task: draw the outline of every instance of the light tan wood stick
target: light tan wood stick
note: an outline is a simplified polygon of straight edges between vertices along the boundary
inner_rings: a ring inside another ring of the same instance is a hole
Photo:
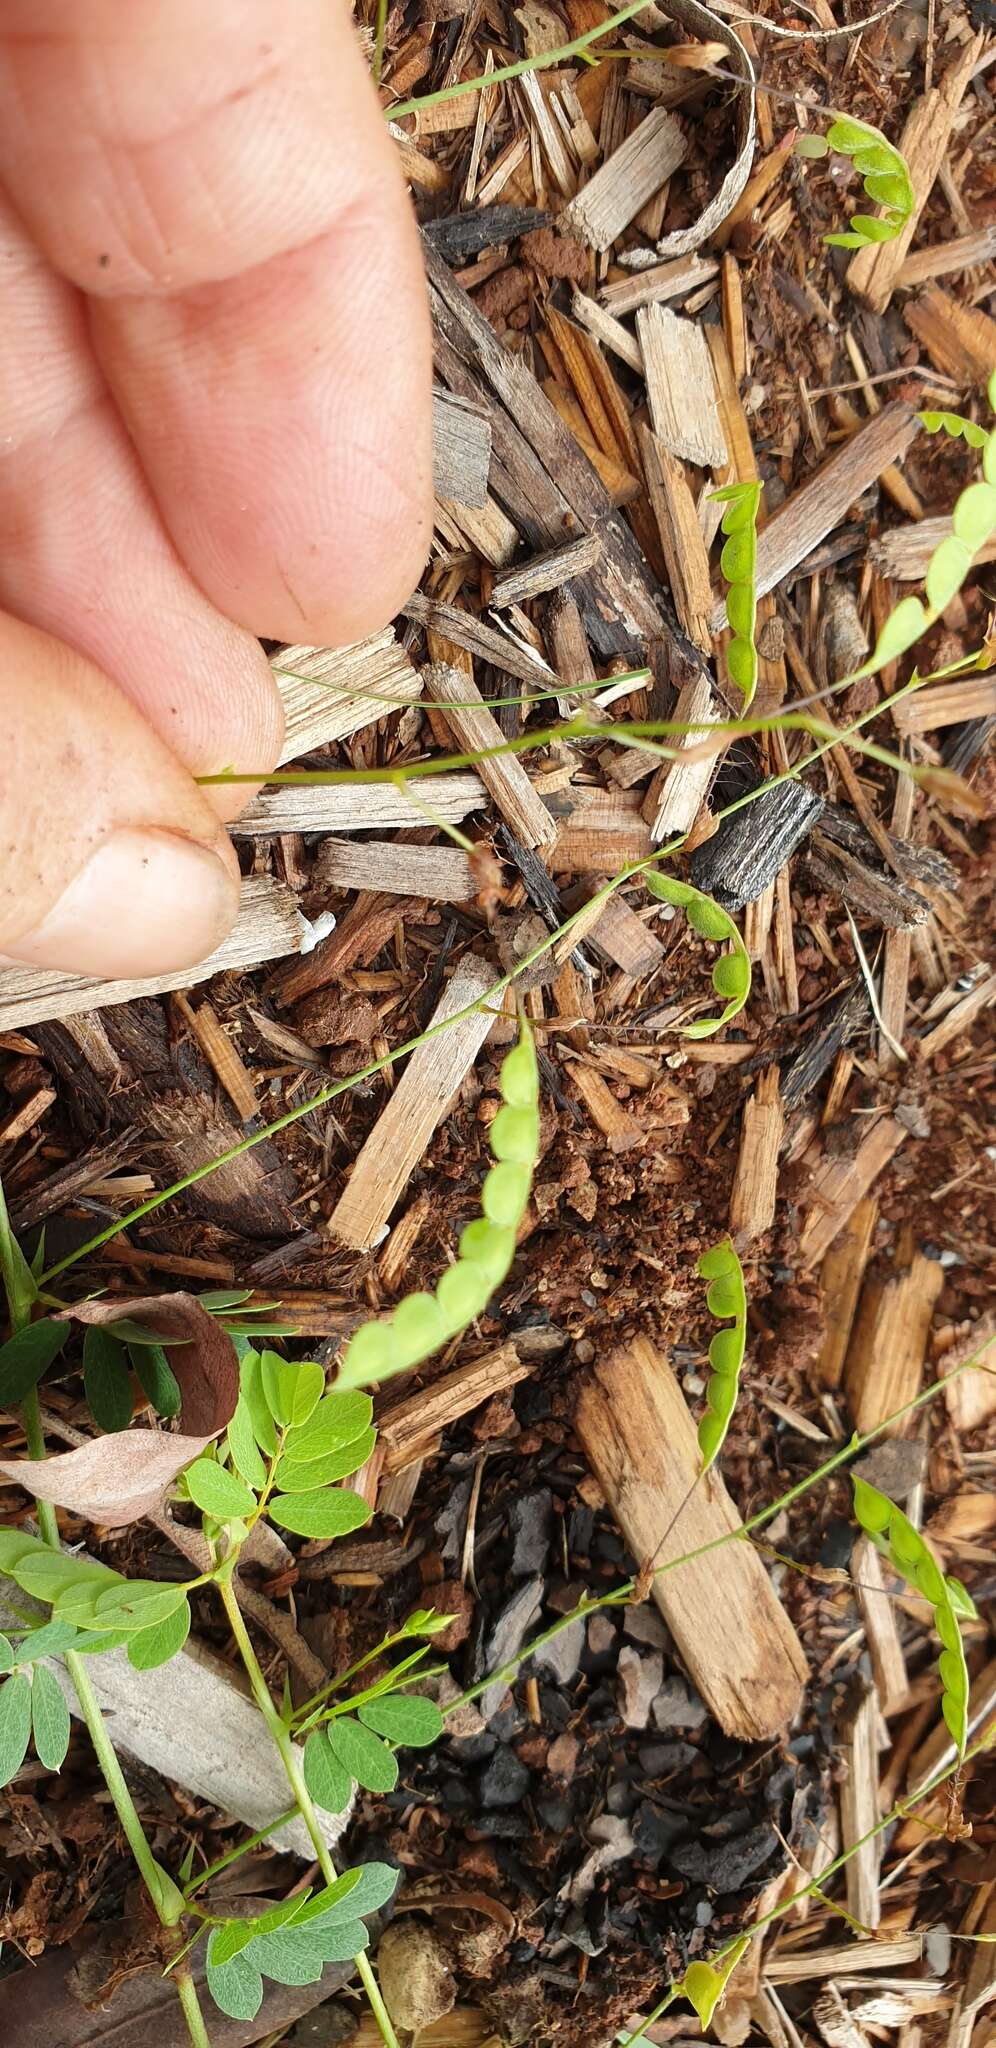
[[[898,146],[909,167],[914,195],[914,209],[900,234],[890,241],[871,245],[858,251],[848,266],[847,282],[851,292],[864,299],[876,314],[883,314],[898,282],[922,212],[944,160],[958,110],[985,42],[981,33],[966,43],[938,85],[916,102],[906,122]]]
[[[717,1473],[695,1484],[701,1461],[694,1424],[673,1371],[648,1340],[640,1337],[605,1357],[586,1375],[578,1393],[575,1424],[583,1449],[635,1559],[642,1565],[660,1548],[658,1563],[666,1563],[740,1526],[740,1516]],[[747,1742],[769,1739],[797,1712],[807,1674],[806,1657],[757,1551],[746,1542],[732,1542],[654,1579],[651,1592],[693,1680],[721,1728]]]
[[[349,1182],[328,1223],[329,1235],[356,1249],[367,1249],[378,1242],[398,1199],[424,1155],[433,1134],[494,1025],[493,1013],[480,1009],[419,1046],[411,1056],[380,1117],[357,1156]],[[430,1020],[436,1025],[484,995],[494,982],[494,971],[472,956],[458,966]]]
[[[478,763],[478,772],[511,831],[525,845],[533,849],[551,844],[557,839],[557,824],[540,796],[536,793],[518,756],[506,754]],[[421,672],[428,697],[446,704],[458,703],[461,708],[444,710],[443,715],[459,747],[469,752],[502,746],[502,732],[491,712],[479,700],[481,695],[472,679],[446,663],[433,663]]]

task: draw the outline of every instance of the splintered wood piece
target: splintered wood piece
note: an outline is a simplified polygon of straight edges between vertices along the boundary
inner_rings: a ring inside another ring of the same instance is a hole
[[[711,652],[710,613],[713,600],[708,553],[690,487],[683,466],[648,427],[638,427],[639,445],[648,495],[660,538],[674,605],[682,628],[696,645]]]
[[[889,1114],[884,1113],[868,1123],[853,1153],[827,1155],[813,1172],[810,1185],[810,1201],[800,1238],[800,1254],[804,1267],[811,1267],[820,1261],[873,1183],[909,1135],[906,1127]]]
[[[680,123],[664,109],[657,108],[648,113],[619,148],[601,166],[563,212],[560,220],[576,235],[604,254],[645,204],[666,182],[687,156],[688,144]]]
[[[893,401],[851,436],[814,476],[791,495],[758,533],[756,586],[759,597],[774,589],[841,523],[849,507],[880,477],[884,469],[905,453],[921,429],[914,410],[902,400]],[[725,599],[714,606],[710,623],[715,632],[727,624]]]
[[[332,933],[292,966],[278,971],[272,989],[280,1006],[287,1006],[338,978],[358,962],[367,966],[396,932],[401,908],[397,899],[364,889],[357,896],[346,915]],[[426,905],[422,899],[412,899],[405,907],[406,913],[414,918],[424,915]]]
[[[530,849],[551,844],[557,837],[557,824],[540,796],[536,793],[518,756],[511,754],[499,754],[478,764],[481,778],[513,835]],[[430,700],[462,706],[458,709],[449,708],[442,714],[458,746],[468,752],[499,749],[504,745],[502,731],[490,710],[485,707],[474,680],[444,662],[431,664],[422,671],[422,680]],[[543,670],[544,684],[549,684],[549,674]]]
[[[674,739],[678,758],[661,766],[651,784],[642,807],[653,844],[659,844],[674,835],[688,832],[694,824],[715,770],[717,755],[701,748],[708,734],[699,729]],[[703,675],[685,684],[680,693],[674,714],[675,721],[701,727],[720,722],[721,712],[715,701],[709,676]]]
[[[848,265],[847,282],[851,292],[865,301],[877,315],[885,312],[900,276],[921,215],[947,152],[958,110],[985,42],[981,34],[968,40],[941,81],[914,104],[897,145],[909,168],[914,194],[914,209],[898,237],[860,249]]]
[[[575,1423],[584,1453],[638,1565],[665,1563],[740,1528],[740,1517],[715,1469],[699,1484],[701,1459],[695,1428],[674,1373],[648,1340],[638,1337],[600,1361],[583,1379],[577,1399]],[[652,1596],[703,1699],[725,1733],[745,1741],[765,1741],[778,1733],[796,1715],[807,1676],[807,1660],[757,1551],[738,1540],[653,1579]]]
[[[654,430],[670,453],[707,468],[717,468],[730,459],[717,401],[711,353],[701,325],[681,317],[658,301],[639,309],[636,320],[638,338],[643,352],[647,393]]]
[[[433,481],[436,495],[461,507],[479,509],[486,504],[491,455],[492,435],[490,420],[485,408],[436,386],[432,395]]]
[[[191,986],[222,972],[259,967],[263,962],[299,952],[307,929],[292,891],[264,875],[243,880],[239,913],[233,928],[222,944],[205,962],[167,974],[129,981],[108,981],[64,974],[56,970],[13,965],[0,968],[0,1029],[21,1028]]]
[[[754,1093],[744,1106],[739,1153],[730,1202],[729,1225],[731,1234],[739,1245],[771,1228],[774,1221],[778,1176],[778,1162],[784,1127],[784,1112],[780,1097],[778,1068],[773,1064],[759,1076]]]
[[[625,973],[635,979],[640,979],[656,971],[665,958],[665,949],[656,935],[625,901],[617,891],[600,906],[593,906],[595,914],[586,934],[597,948]]]
[[[313,876],[314,886],[344,889],[367,887],[390,894],[425,897],[431,901],[460,902],[472,900],[478,889],[470,856],[460,848],[449,846],[408,846],[394,842],[363,842],[359,844],[327,838],[320,849]]]
[[[987,1422],[996,1412],[996,1316],[990,1316],[981,1321],[943,1357],[939,1369],[942,1374],[950,1377],[966,1359],[981,1354],[979,1367],[949,1378],[944,1394],[945,1407],[957,1431],[962,1435]]]
[[[609,1142],[610,1149],[619,1153],[639,1148],[646,1143],[650,1133],[648,1126],[625,1110],[600,1074],[580,1061],[572,1061],[567,1069],[571,1079],[587,1110],[593,1124]]]
[[[490,662],[499,669],[541,689],[550,687],[551,673],[545,663],[510,637],[465,611],[417,592],[403,608],[405,616],[443,636],[457,646]],[[449,679],[455,685],[440,693],[447,699],[465,699],[475,694],[466,687],[467,677],[460,671]],[[430,688],[429,671],[423,670],[419,682]],[[464,714],[446,713],[451,723]]]
[[[422,822],[422,814],[414,807],[403,789],[390,784],[351,784],[339,786],[289,787],[262,793],[228,829],[236,839],[295,832],[349,833],[396,829]],[[471,812],[484,808],[487,794],[478,776],[468,771],[432,777],[431,804],[434,816],[448,823],[459,823]]]
[[[949,1009],[939,1022],[917,1041],[917,1052],[920,1059],[929,1060],[951,1043],[981,1015],[984,1010],[996,1002],[996,971],[987,975],[966,995]],[[0,1004],[0,1023],[3,1023],[3,1012]],[[4,978],[0,976],[0,989]]]
[[[962,305],[950,294],[935,285],[926,290],[905,308],[904,317],[908,326],[922,343],[935,367],[969,388],[985,388],[996,361],[996,321],[976,308]]]
[[[232,1038],[224,1028],[212,1004],[207,1000],[194,1007],[181,992],[174,995],[175,1005],[212,1068],[220,1084],[226,1091],[240,1116],[246,1121],[259,1113],[254,1081],[239,1055]]]
[[[996,715],[996,679],[990,676],[980,675],[964,679],[952,678],[949,682],[933,685],[896,704],[893,711],[894,722],[900,731],[908,734],[939,730],[947,726]],[[996,559],[995,543],[992,558]]]
[[[643,357],[639,344],[622,322],[595,301],[576,290],[573,295],[571,308],[574,318],[598,342],[613,352],[641,377],[643,373]]]
[[[907,1697],[909,1680],[897,1624],[895,1602],[886,1588],[882,1558],[867,1534],[862,1534],[855,1545],[851,1559],[851,1574],[858,1606],[863,1621],[881,1715],[886,1716],[900,1709]]]
[[[398,645],[392,628],[345,648],[320,648],[298,645],[283,647],[270,656],[270,665],[276,681],[285,714],[285,736],[278,765],[283,765],[318,747],[342,739],[416,700],[421,692],[421,681],[406,652]]]
[[[505,1392],[531,1375],[535,1364],[521,1359],[513,1341],[508,1341],[475,1361],[446,1374],[411,1395],[393,1401],[376,1415],[379,1442],[385,1447],[383,1472],[387,1477],[402,1470],[422,1456],[427,1442],[499,1393]]]
[[[879,1887],[881,1839],[862,1840],[876,1827],[880,1817],[878,1791],[879,1778],[878,1755],[881,1716],[875,1689],[868,1685],[848,1714],[841,1731],[841,1748],[844,1772],[840,1790],[840,1815],[843,1850],[852,1852],[846,1866],[847,1905],[850,1913],[872,1932],[879,1927],[881,1915]]]
[[[906,1269],[883,1278],[874,1273],[865,1282],[844,1366],[844,1389],[856,1428],[863,1433],[876,1428],[920,1391],[929,1333],[936,1303],[944,1283],[944,1270],[939,1261],[917,1252]],[[892,1425],[886,1434],[902,1434],[906,1426],[903,1422]]]
[[[896,279],[898,288],[915,288],[941,275],[986,264],[996,258],[996,225],[980,229],[917,251],[905,259]]]
[[[868,547],[868,559],[881,575],[900,582],[922,581],[926,574],[931,557],[939,545],[953,533],[952,515],[941,515],[890,528],[871,540]],[[996,560],[996,536],[980,547],[975,559],[982,564]],[[898,723],[902,713],[916,705],[918,697],[896,703],[894,715]]]
[[[815,1978],[851,1977],[870,1969],[895,1970],[921,1960],[923,1953],[923,1935],[918,1931],[912,1934],[888,1935],[876,1940],[849,1940],[842,1944],[823,1945],[800,1952],[784,1952],[765,1959],[764,1976],[769,1983],[798,1983]]]
[[[32,1091],[25,1101],[19,1104],[0,1125],[0,1147],[11,1145],[29,1132],[56,1100],[56,1090],[46,1085]]]
[[[858,1300],[878,1215],[878,1203],[872,1195],[857,1203],[849,1220],[827,1252],[822,1264],[820,1276],[825,1327],[824,1341],[811,1373],[814,1387],[833,1390],[840,1386]]]
[[[655,850],[649,828],[635,815],[610,833],[601,831],[584,819],[583,812],[578,821],[559,827],[556,840],[547,857],[552,873],[579,877],[604,875],[607,864],[619,867],[644,860]]]
[[[718,274],[719,266],[715,259],[693,255],[675,259],[605,286],[600,293],[601,302],[607,311],[618,319],[651,303],[684,297],[711,280]]]
[[[368,1249],[379,1240],[397,1200],[419,1164],[444,1113],[471,1068],[495,1021],[495,1012],[480,1008],[423,1043],[413,1052],[380,1117],[357,1156],[350,1179],[328,1223],[328,1234],[357,1250]],[[482,997],[495,982],[494,970],[472,955],[458,966],[431,1018],[434,1027]]]
[[[823,799],[801,782],[791,781],[762,792],[755,800],[721,822],[714,835],[694,851],[691,860],[691,878],[693,885],[711,895],[727,910],[737,911],[761,896],[824,811]]]
[[[522,603],[554,589],[591,569],[599,559],[602,551],[600,537],[595,533],[567,543],[563,547],[550,550],[497,576],[492,589],[492,604],[498,609],[516,603]]]

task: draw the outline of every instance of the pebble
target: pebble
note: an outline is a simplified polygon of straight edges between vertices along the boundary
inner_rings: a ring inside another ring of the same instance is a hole
[[[615,1649],[617,1632],[615,1624],[607,1613],[601,1612],[592,1616],[588,1623],[588,1648],[592,1655],[599,1656],[606,1655]]]
[[[500,1611],[486,1637],[480,1668],[480,1675],[503,1665],[518,1653],[530,1629],[539,1616],[543,1600],[544,1584],[542,1577],[537,1574],[524,1582]],[[480,1700],[480,1711],[488,1721],[501,1705],[507,1689],[506,1681],[499,1679],[487,1687]]]
[[[510,1507],[508,1522],[513,1541],[511,1572],[515,1577],[526,1577],[543,1572],[549,1551],[553,1528],[553,1497],[549,1488],[543,1488],[518,1496]]]
[[[670,1640],[666,1627],[656,1608],[648,1602],[625,1608],[623,1630],[627,1638],[647,1646],[663,1650],[668,1648]]]
[[[510,1748],[499,1747],[481,1772],[479,1783],[480,1800],[486,1809],[509,1808],[518,1805],[525,1795],[531,1783],[531,1773]]]
[[[696,1729],[707,1719],[707,1709],[697,1693],[681,1677],[673,1676],[667,1680],[657,1693],[652,1704],[653,1725],[662,1732],[674,1729]]]
[[[636,1855],[654,1870],[681,1834],[682,1824],[672,1816],[661,1811],[647,1800],[637,1807],[631,1823]]]
[[[549,1672],[560,1685],[568,1686],[577,1674],[585,1638],[584,1621],[579,1618],[570,1623],[546,1644],[536,1651],[533,1661],[534,1666]]]

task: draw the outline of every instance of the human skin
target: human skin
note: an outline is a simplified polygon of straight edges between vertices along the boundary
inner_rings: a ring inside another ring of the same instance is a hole
[[[199,789],[194,778],[229,767],[264,778],[280,753],[282,712],[258,638],[344,644],[384,625],[418,583],[431,533],[430,330],[414,220],[345,0],[2,0],[0,11],[0,721],[0,957],[101,977],[150,975],[194,964],[221,942],[237,911],[239,869],[224,825],[253,794],[247,785]]]

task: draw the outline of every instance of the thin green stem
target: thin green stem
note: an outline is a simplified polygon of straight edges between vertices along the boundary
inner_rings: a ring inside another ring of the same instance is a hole
[[[318,1863],[327,1884],[335,1884],[338,1874],[304,1778],[300,1753],[273,1702],[231,1585],[219,1582],[219,1592],[255,1698],[279,1754],[299,1811],[312,1843]],[[385,2044],[385,2048],[400,2048],[372,1968],[366,1955],[362,1951],[353,1959]]]
[[[589,920],[594,906],[608,901],[625,883],[680,851],[687,835],[683,834],[659,847],[648,859],[627,865],[520,961],[515,969],[498,978],[483,995],[341,1081],[332,1083],[235,1145],[227,1149],[140,1204],[79,1246],[43,1274],[38,1285],[43,1286],[176,1196],[275,1135],[370,1078],[485,1006],[497,1004],[519,975],[548,954],[582,919]],[[861,727],[882,714],[883,706],[876,703],[792,766],[725,806],[716,815],[720,823],[774,788],[799,777],[834,746],[848,742]],[[888,709],[925,684],[926,679],[914,677],[903,689],[892,694]],[[903,772],[910,773],[909,764],[901,763]]]
[[[211,2048],[210,2039],[199,2000],[197,1989],[191,1971],[181,1966],[174,1973],[173,1979],[187,2026],[193,2048]]]
[[[384,55],[385,34],[388,11],[388,0],[377,0],[375,43],[372,70],[374,84],[379,86],[382,74]]]
[[[629,4],[603,22],[566,44],[528,58],[521,59],[472,80],[447,87],[386,109],[387,117],[394,121],[425,108],[444,103],[472,91],[479,91],[518,77],[529,71],[558,65],[576,56],[583,56],[591,44],[615,30],[644,10],[648,0],[631,0]]]

